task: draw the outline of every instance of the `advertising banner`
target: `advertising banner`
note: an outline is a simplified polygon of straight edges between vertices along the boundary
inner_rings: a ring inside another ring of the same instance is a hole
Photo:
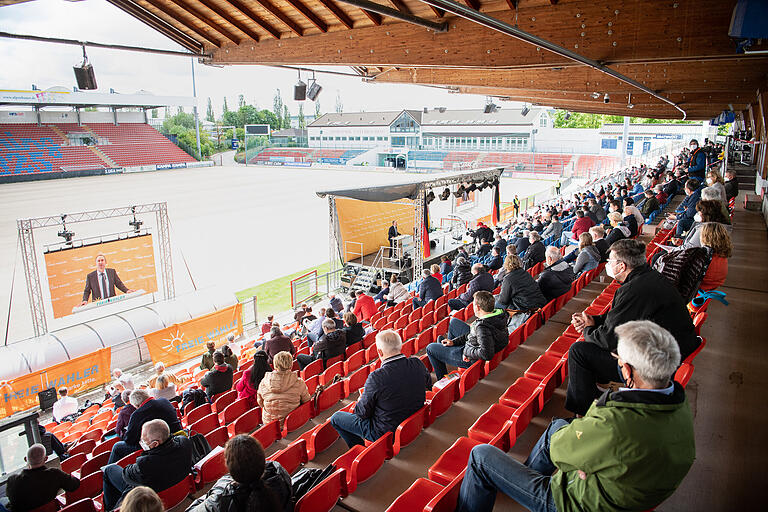
[[[412,235],[414,227],[414,205],[411,200],[403,199],[392,202],[380,202],[364,201],[348,198],[337,197],[335,201],[337,210],[341,239],[346,242],[357,242],[362,244],[362,251],[365,255],[377,252],[381,246],[389,246],[388,230],[393,221],[397,220],[399,233]],[[344,254],[344,261],[359,258],[359,254]],[[353,252],[359,252],[359,246],[355,244],[349,247]]]
[[[92,388],[103,385],[110,381],[111,349],[107,347],[101,349],[94,353],[87,354],[7,382],[0,381],[0,391],[2,398],[3,406],[0,412],[4,417],[14,413],[36,407],[39,403],[37,395],[40,391],[52,387],[58,389],[63,386],[67,387],[70,395]]]
[[[172,325],[161,330],[144,335],[144,339],[148,347],[153,363],[162,362],[167,366],[176,364],[186,361],[202,354],[206,351],[206,342],[213,341],[218,347],[224,344],[229,334],[240,335],[243,331],[241,311],[243,306],[239,303],[230,307],[184,322]]]
[[[98,254],[103,254],[107,261],[107,268],[113,268],[120,279],[128,289],[137,290],[142,289],[148,293],[157,291],[152,235],[148,234],[130,238],[51,252],[44,254],[54,319],[71,314],[73,308],[81,303],[88,274],[95,270],[95,259]],[[122,293],[115,288],[116,295]]]

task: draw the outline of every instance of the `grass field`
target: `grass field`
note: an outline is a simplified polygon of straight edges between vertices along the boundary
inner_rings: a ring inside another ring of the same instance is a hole
[[[280,313],[291,309],[290,286],[290,281],[315,269],[319,276],[328,272],[330,267],[329,262],[318,266],[308,268],[240,291],[236,293],[237,299],[241,301],[249,298],[255,295],[257,298],[257,306],[260,318],[266,318],[267,315]]]

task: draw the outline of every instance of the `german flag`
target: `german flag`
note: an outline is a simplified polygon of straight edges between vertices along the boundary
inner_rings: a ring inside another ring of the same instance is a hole
[[[492,222],[494,225],[499,223],[500,219],[500,196],[499,189],[500,185],[497,181],[493,189],[493,194],[492,217]]]
[[[423,217],[422,234],[423,256],[424,258],[428,258],[431,254],[430,250],[429,231],[429,216],[427,200],[427,194],[425,191],[423,201]]]

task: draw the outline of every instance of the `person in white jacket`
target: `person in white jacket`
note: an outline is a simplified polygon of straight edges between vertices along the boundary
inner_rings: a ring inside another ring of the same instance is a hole
[[[78,403],[77,399],[68,395],[68,387],[61,387],[58,391],[61,398],[53,404],[53,417],[56,422],[59,423],[67,416],[78,413]]]

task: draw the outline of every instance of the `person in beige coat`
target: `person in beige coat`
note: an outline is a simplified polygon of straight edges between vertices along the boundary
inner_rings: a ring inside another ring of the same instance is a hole
[[[283,351],[276,354],[273,359],[274,371],[266,373],[258,387],[257,397],[258,403],[262,410],[262,422],[267,423],[279,419],[281,425],[286,416],[300,405],[310,400],[310,395],[304,381],[298,376],[298,372],[291,371],[293,359],[289,352]]]

